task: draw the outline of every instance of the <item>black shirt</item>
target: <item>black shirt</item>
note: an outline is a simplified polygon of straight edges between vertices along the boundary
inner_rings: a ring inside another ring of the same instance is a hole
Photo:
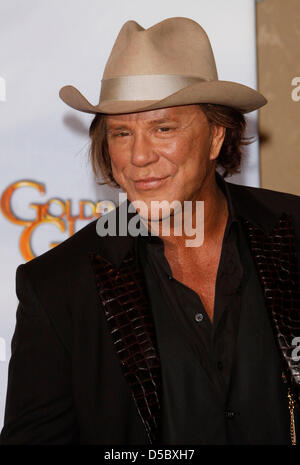
[[[283,443],[288,440],[288,418],[284,391],[281,384],[275,390],[275,403],[279,395],[281,403],[275,415],[278,426],[273,434],[265,424],[267,438],[259,437],[260,433],[251,439],[245,432],[245,441],[240,432],[231,434],[228,422],[237,414],[229,408],[228,395],[232,381],[232,373],[236,352],[236,345],[241,312],[249,311],[247,303],[253,295],[253,317],[256,323],[266,328],[270,340],[271,352],[274,362],[271,366],[279,383],[281,365],[276,349],[273,345],[272,333],[264,303],[262,292],[241,224],[234,211],[231,199],[225,184],[216,179],[227,198],[229,214],[223,240],[216,284],[213,324],[211,323],[199,296],[191,289],[172,277],[172,272],[164,254],[164,245],[161,237],[139,236],[136,242],[138,260],[145,274],[154,319],[162,369],[162,405],[161,442],[167,444],[225,444],[238,442],[245,443]],[[256,335],[249,334],[249,341],[254,340]],[[279,415],[283,416],[282,422],[277,421]],[[266,361],[262,360],[262,370]],[[257,430],[254,424],[253,431]],[[259,360],[260,354],[256,354]]]
[[[161,290],[166,296],[170,310],[170,318],[174,318],[182,333],[182,337],[193,352],[222,396],[226,393],[229,380],[239,318],[240,302],[240,292],[244,271],[237,244],[238,228],[238,222],[230,205],[228,218],[225,230],[217,276],[214,309],[213,324],[209,318],[198,294],[172,276],[172,272],[164,254],[164,245],[162,239],[158,237],[140,237],[141,241],[139,249],[139,255],[142,261],[142,265],[149,279],[157,279],[161,286]]]

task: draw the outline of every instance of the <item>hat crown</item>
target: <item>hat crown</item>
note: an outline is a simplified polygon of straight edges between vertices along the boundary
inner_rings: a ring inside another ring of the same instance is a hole
[[[80,91],[73,86],[69,85],[63,87],[59,94],[62,100],[73,108],[89,113],[120,114],[153,110],[175,106],[203,103],[208,103],[228,106],[244,113],[257,109],[266,104],[266,100],[260,93],[249,87],[235,82],[218,80],[217,71],[213,52],[208,36],[202,27],[192,19],[181,17],[174,17],[163,20],[146,30],[135,21],[127,21],[121,29],[117,37],[105,67],[101,84],[99,103],[93,106]]]
[[[181,75],[197,77],[207,80],[217,80],[218,76],[214,56],[208,36],[202,27],[191,19],[178,17],[164,20],[147,29],[142,28],[136,21],[129,21],[124,24],[118,35],[104,70],[103,79],[108,79],[122,76],[163,74],[170,75]]]

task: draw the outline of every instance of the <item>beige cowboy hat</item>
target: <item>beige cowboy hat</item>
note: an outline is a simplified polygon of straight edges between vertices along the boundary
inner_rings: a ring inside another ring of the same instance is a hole
[[[180,17],[174,17],[162,21],[147,29],[142,28],[136,21],[127,21],[120,30],[105,67],[101,84],[100,99],[98,105],[93,105],[74,87],[70,85],[62,87],[59,94],[62,100],[71,107],[77,110],[89,113],[97,113],[116,114],[137,112],[187,104],[206,103],[226,105],[237,109],[243,113],[249,112],[259,108],[268,102],[260,93],[249,87],[235,82],[218,80],[218,76],[214,56],[208,36],[202,27],[191,19]]]

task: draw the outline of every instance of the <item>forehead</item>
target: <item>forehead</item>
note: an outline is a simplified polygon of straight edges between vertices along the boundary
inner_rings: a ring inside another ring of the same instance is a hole
[[[106,115],[105,118],[108,125],[121,122],[126,123],[133,123],[141,121],[142,122],[149,123],[158,121],[183,120],[187,120],[195,117],[202,118],[205,116],[199,105],[185,105],[183,106],[178,106],[146,111],[141,112],[124,114],[112,115]]]

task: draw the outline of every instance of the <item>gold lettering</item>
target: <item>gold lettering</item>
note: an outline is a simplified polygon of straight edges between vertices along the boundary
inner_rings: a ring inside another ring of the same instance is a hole
[[[45,218],[50,218],[48,219],[55,218],[62,218],[64,217],[66,212],[65,207],[65,202],[58,198],[51,198],[53,199],[49,199],[47,203],[46,212]],[[51,205],[52,204],[57,204],[61,207],[61,211],[62,211],[60,215],[55,215],[51,213],[49,213],[49,208]]]
[[[28,220],[17,217],[13,212],[11,206],[11,199],[14,192],[18,189],[22,187],[31,187],[37,189],[41,194],[45,194],[45,189],[43,184],[31,181],[24,180],[22,181],[18,181],[10,185],[6,189],[3,193],[0,201],[0,205],[3,215],[10,221],[15,224],[26,226],[32,223],[32,220]]]
[[[53,198],[44,203],[30,203],[29,207],[35,210],[35,217],[29,220],[19,217],[13,212],[12,205],[12,196],[17,189],[24,187],[30,187],[36,189],[42,195],[46,193],[44,184],[38,182],[26,180],[20,180],[9,185],[3,193],[0,199],[0,208],[3,214],[10,222],[25,227],[21,234],[19,243],[20,251],[25,260],[29,261],[35,257],[31,242],[35,230],[42,224],[46,223],[53,224],[60,229],[61,232],[66,232],[66,224],[68,227],[68,231],[70,238],[75,232],[75,224],[77,220],[90,220],[95,217],[98,218],[102,215],[115,208],[114,202],[108,201],[102,201],[95,203],[88,200],[79,200],[79,215],[72,215],[71,206],[71,200],[64,201],[58,198]],[[50,212],[52,205],[57,205],[61,208],[61,212],[56,215]],[[57,246],[61,242],[50,242],[50,248]]]
[[[85,200],[81,200],[79,203],[79,216],[81,220],[87,220],[92,219],[95,215],[96,206],[95,205],[92,201]],[[87,205],[91,207],[91,212],[90,216],[85,216],[85,206]]]
[[[25,260],[29,261],[35,257],[35,255],[32,249],[31,240],[33,233],[39,225],[46,223],[54,224],[63,232],[65,232],[65,224],[63,220],[59,218],[48,218],[33,222],[28,226],[24,229],[20,237],[20,241],[19,246],[20,246],[20,250]]]
[[[73,217],[71,211],[71,200],[67,200],[66,203],[66,217],[69,228],[69,235],[70,237],[74,234],[75,230],[75,224],[76,220],[80,218],[79,215]]]

